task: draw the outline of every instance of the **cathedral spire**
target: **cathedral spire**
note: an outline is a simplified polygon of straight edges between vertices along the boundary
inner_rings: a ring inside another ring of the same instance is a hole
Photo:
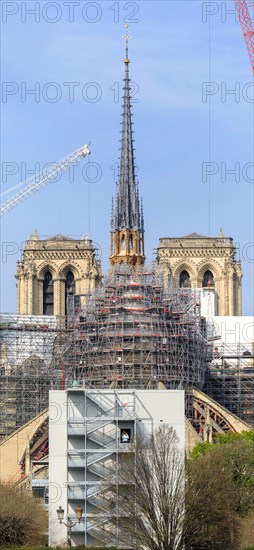
[[[127,23],[126,22],[125,29],[126,27],[126,32],[123,38],[125,39],[125,45],[126,53],[124,62],[127,63],[129,63],[128,52],[128,43],[130,36],[128,33],[129,24]]]
[[[134,152],[131,105],[131,90],[129,74],[129,65],[130,61],[128,47],[129,43],[128,24],[126,24],[126,32],[124,36],[125,42],[125,57],[124,61],[125,67],[122,123],[120,157],[120,168],[119,172],[116,192],[115,207],[112,212],[111,221],[111,254],[110,258],[111,264],[123,262],[135,265],[144,263],[144,231],[143,216],[139,196],[138,183],[135,175]]]

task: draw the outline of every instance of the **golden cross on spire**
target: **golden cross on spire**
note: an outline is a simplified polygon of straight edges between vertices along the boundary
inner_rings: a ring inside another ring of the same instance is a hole
[[[127,22],[125,25],[126,31],[125,35],[122,37],[125,39],[126,45],[126,57],[124,61],[125,63],[129,63],[130,59],[129,61],[128,54],[128,42],[131,37],[128,33],[129,24]]]
[[[131,37],[128,35],[128,31],[129,25],[127,22],[125,25],[126,30],[126,34],[122,37],[128,42],[128,39]]]

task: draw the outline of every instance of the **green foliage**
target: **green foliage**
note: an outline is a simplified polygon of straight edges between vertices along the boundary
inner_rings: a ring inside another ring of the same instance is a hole
[[[254,431],[250,430],[239,434],[230,433],[217,436],[215,440],[215,444],[201,443],[195,446],[186,465],[187,485],[190,491],[190,511],[192,502],[195,502],[195,514],[200,506],[200,517],[203,511],[203,524],[207,527],[199,532],[197,526],[197,543],[195,547],[199,548],[198,544],[208,544],[209,532],[213,534],[214,539],[223,540],[223,548],[231,550],[231,548],[243,548],[252,542],[248,519],[254,512]],[[195,516],[192,520],[192,532],[195,521]],[[230,537],[234,539],[235,547],[230,541]],[[210,508],[206,509],[207,501]],[[213,549],[217,548],[215,543]]]
[[[246,441],[250,443],[254,442],[254,430],[250,430],[239,433],[230,432],[226,434],[221,434],[216,436],[214,443],[218,445],[225,445],[229,443],[233,443],[239,441]],[[195,460],[211,451],[215,445],[207,442],[201,442],[196,445],[192,450],[190,457],[191,461],[193,459]]]
[[[250,430],[239,433],[236,433],[230,432],[226,434],[221,434],[215,437],[215,443],[224,444],[226,444],[235,441],[245,441],[254,442],[254,432],[253,430]]]
[[[198,458],[205,455],[208,451],[209,452],[212,446],[213,445],[207,442],[202,442],[200,443],[199,443],[193,448],[191,453],[190,455],[190,459],[196,460]]]
[[[185,511],[186,535],[185,546],[186,550],[193,548],[196,550],[202,549],[225,550],[239,550],[239,522],[237,513],[235,509],[236,495],[236,488],[232,480],[231,472],[221,464],[221,456],[207,451],[204,455],[200,455],[197,459],[188,461],[186,468],[186,496]]]
[[[237,513],[243,517],[254,507],[254,431],[247,431],[240,434],[231,433],[217,436],[215,444],[200,443],[196,445],[191,454],[190,461],[200,460],[202,458],[204,460],[208,459],[208,454],[215,461],[219,461],[219,469],[228,471],[236,491]],[[202,468],[202,460],[199,467]]]

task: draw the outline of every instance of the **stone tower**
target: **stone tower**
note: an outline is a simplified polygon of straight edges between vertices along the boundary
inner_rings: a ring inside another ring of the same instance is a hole
[[[224,236],[221,229],[218,237],[208,237],[195,233],[183,237],[171,238],[161,238],[157,250],[157,262],[163,269],[166,281],[171,281],[173,288],[184,287],[201,288],[214,294],[216,307],[215,314],[222,316],[236,316],[242,314],[242,292],[241,287],[242,273],[241,264],[235,259],[236,251],[232,238]]]
[[[81,295],[81,301],[85,302],[87,297],[101,280],[101,268],[96,256],[96,251],[92,242],[89,238],[77,240],[60,235],[47,239],[39,239],[36,229],[31,238],[26,242],[22,260],[18,262],[16,275],[18,296],[18,314],[39,315],[49,315],[64,316],[67,312],[67,296],[71,294]]]
[[[125,67],[123,106],[123,112],[121,144],[120,168],[116,191],[116,197],[112,204],[111,227],[110,266],[123,263],[135,266],[143,265],[145,260],[144,245],[144,223],[142,202],[139,197],[138,185],[135,174],[131,105],[131,97],[129,71],[128,42],[128,25],[126,25],[126,53],[124,61]]]

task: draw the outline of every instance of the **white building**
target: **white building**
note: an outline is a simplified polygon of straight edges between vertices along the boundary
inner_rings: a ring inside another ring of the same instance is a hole
[[[214,316],[214,335],[219,337],[219,343],[234,347],[238,345],[241,345],[251,352],[254,351],[254,316]]]
[[[64,510],[64,522],[76,519],[75,510],[78,505],[83,509],[83,518],[81,523],[73,526],[71,540],[73,547],[81,544],[92,545],[108,542],[100,511],[100,493],[102,486],[102,480],[106,478],[110,469],[116,468],[119,453],[126,452],[126,443],[123,443],[123,431],[129,435],[129,445],[139,433],[148,437],[163,423],[173,427],[178,435],[180,447],[184,449],[184,392],[180,390],[86,390],[80,387],[61,391],[51,391],[49,409],[49,446],[50,450],[49,461],[49,546],[61,546],[66,545],[68,535],[66,525],[59,523],[56,511],[60,505]]]

